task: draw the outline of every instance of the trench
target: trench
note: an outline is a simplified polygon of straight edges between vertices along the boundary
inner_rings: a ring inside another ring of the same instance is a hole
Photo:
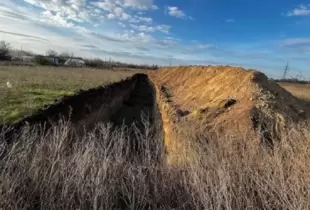
[[[152,159],[156,159],[158,163],[158,161],[162,160],[163,154],[160,154],[164,151],[163,146],[163,127],[161,115],[158,106],[156,102],[156,92],[154,87],[152,83],[146,75],[141,76],[137,78],[134,89],[133,90],[127,99],[123,101],[122,105],[115,113],[111,115],[109,122],[112,123],[115,128],[124,127],[128,128],[129,142],[128,146],[131,151],[130,153],[134,155],[135,154],[141,156],[141,152],[142,153],[146,152],[153,156]]]
[[[140,129],[143,123],[143,118],[149,119],[151,123],[155,123],[155,114],[156,102],[155,91],[151,83],[146,76],[144,77],[139,77],[137,78],[135,86],[128,99],[124,100],[123,104],[120,109],[118,109],[111,117],[109,121],[118,126],[124,125],[129,126],[133,124],[139,125]]]
[[[61,121],[70,121],[75,135],[82,136],[91,131],[100,123],[111,123],[115,130],[121,127],[127,127],[129,138],[128,146],[132,152],[142,152],[146,144],[151,145],[151,150],[157,153],[160,145],[163,145],[163,125],[161,115],[156,100],[156,94],[155,87],[149,79],[147,75],[143,74],[137,74],[132,77],[120,82],[111,84],[104,87],[100,87],[80,92],[75,95],[70,97],[66,97],[54,104],[48,105],[34,114],[26,117],[17,123],[8,126],[12,128],[9,132],[4,135],[8,143],[14,140],[13,136],[18,135],[25,125],[30,126],[34,126],[39,125],[45,129],[49,129]],[[151,142],[141,142],[141,138],[145,141],[153,141]]]

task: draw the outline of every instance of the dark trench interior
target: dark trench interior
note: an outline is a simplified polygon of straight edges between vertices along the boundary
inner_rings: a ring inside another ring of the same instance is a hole
[[[115,128],[122,126],[127,126],[129,132],[130,138],[129,146],[133,153],[138,153],[143,152],[144,147],[146,142],[141,142],[142,138],[137,133],[137,131],[143,136],[152,142],[147,143],[151,148],[153,154],[155,153],[159,155],[158,152],[159,147],[162,146],[163,140],[163,133],[161,116],[156,102],[156,92],[154,87],[150,80],[146,76],[142,76],[137,78],[136,84],[128,99],[126,99],[120,109],[113,114],[110,119],[110,123],[112,123]]]
[[[116,112],[111,116],[110,121],[115,125],[119,126],[123,125],[130,126],[134,123],[140,127],[143,122],[143,118],[148,119],[153,123],[156,119],[155,112],[156,106],[155,91],[150,81],[145,77],[138,77],[136,83],[134,90],[131,93],[128,99],[124,101],[122,107]]]

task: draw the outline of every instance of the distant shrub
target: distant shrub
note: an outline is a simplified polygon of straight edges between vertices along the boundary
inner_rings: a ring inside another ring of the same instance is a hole
[[[45,57],[40,55],[37,56],[36,55],[34,60],[36,64],[41,65],[51,65],[53,64],[52,61],[51,61]]]

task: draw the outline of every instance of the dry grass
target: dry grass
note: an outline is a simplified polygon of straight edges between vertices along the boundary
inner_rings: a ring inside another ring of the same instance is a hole
[[[27,130],[16,140],[14,145],[10,147],[0,163],[0,209],[293,209],[310,209],[310,155],[310,133],[305,125],[304,132],[299,132],[293,127],[284,135],[273,151],[267,151],[261,146],[245,136],[241,140],[230,137],[212,139],[208,144],[200,145],[199,149],[195,148],[199,155],[188,164],[178,167],[154,161],[154,152],[164,160],[162,142],[150,135],[149,128],[142,134],[135,130],[140,139],[140,153],[133,153],[128,148],[129,138],[127,134],[129,128],[124,128],[114,131],[109,126],[99,125],[95,131],[79,139],[68,138],[68,124],[53,128],[48,134],[43,135],[34,130]],[[151,146],[156,141],[157,150],[150,150]],[[202,142],[207,137],[200,137]],[[181,159],[185,154],[178,154]]]
[[[44,67],[16,67],[0,66],[0,123],[13,122],[19,119],[23,116],[33,113],[37,109],[41,108],[46,104],[53,103],[55,99],[58,99],[66,95],[71,95],[80,89],[86,89],[119,81],[120,80],[133,75],[136,71],[126,71],[98,70],[83,68],[66,68]],[[8,81],[12,84],[12,88],[8,88],[6,84]]]
[[[310,84],[303,84],[285,83],[279,83],[280,85],[288,91],[292,93],[294,96],[306,101],[310,102]]]

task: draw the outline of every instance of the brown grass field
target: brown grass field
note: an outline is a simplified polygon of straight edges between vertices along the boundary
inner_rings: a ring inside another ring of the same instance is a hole
[[[294,96],[306,101],[310,102],[310,84],[302,84],[284,83],[279,83],[281,86],[294,95]]]
[[[186,137],[188,143],[177,153],[175,159],[186,160],[192,151],[196,152],[188,161],[181,164],[167,164],[165,150],[162,140],[151,133],[157,125],[151,125],[145,120],[143,132],[135,126],[114,128],[109,124],[98,124],[95,129],[84,135],[73,139],[70,133],[71,125],[65,122],[52,128],[49,132],[43,133],[40,127],[32,128],[26,127],[14,140],[12,145],[7,145],[3,136],[4,130],[0,133],[0,209],[110,209],[121,210],[180,209],[197,210],[210,209],[214,210],[233,209],[278,209],[297,210],[310,209],[310,131],[307,122],[293,124],[289,124],[271,149],[257,142],[251,134],[244,132],[239,136],[220,133],[211,136],[207,133],[189,133]],[[0,67],[0,73],[1,95],[1,116],[9,121],[17,118],[22,112],[14,117],[10,116],[13,107],[31,112],[46,102],[50,102],[64,94],[72,94],[76,89],[93,87],[130,76],[134,72],[120,71],[105,71],[86,69],[66,69],[44,68],[33,69]],[[280,84],[295,95],[305,100],[310,100],[308,86]],[[134,133],[142,150],[136,154],[132,154],[128,146],[132,140],[130,134]],[[26,101],[37,104],[26,108],[21,108]],[[48,95],[39,103],[35,102],[38,95]],[[10,90],[5,85],[8,80],[12,81],[13,86]],[[154,160],[154,152],[161,157],[161,161]],[[203,142],[197,149],[197,142]]]

